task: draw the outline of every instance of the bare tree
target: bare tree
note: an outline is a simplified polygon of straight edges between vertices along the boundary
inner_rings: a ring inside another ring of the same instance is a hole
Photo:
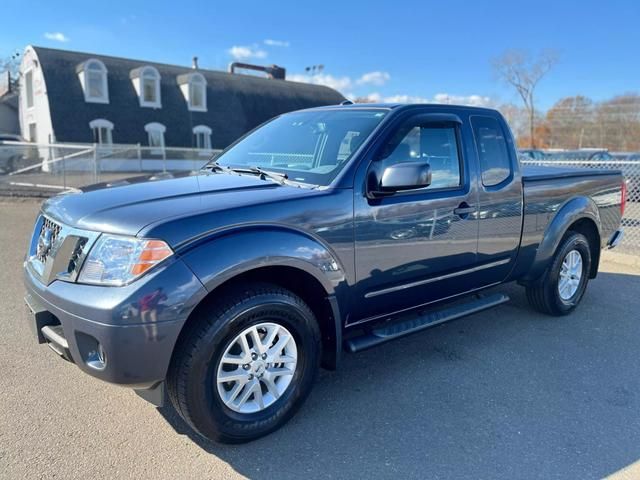
[[[558,55],[555,51],[549,50],[542,51],[536,58],[532,57],[528,52],[520,50],[510,50],[492,61],[495,72],[501,80],[515,88],[522,100],[529,117],[529,132],[531,148],[535,148],[535,107],[534,96],[536,88],[541,80],[558,62]]]
[[[19,83],[19,76],[20,56],[20,52],[16,52],[5,58],[0,59],[0,75],[6,75],[7,71],[9,74],[9,84],[7,85],[8,89],[14,91],[18,89]]]

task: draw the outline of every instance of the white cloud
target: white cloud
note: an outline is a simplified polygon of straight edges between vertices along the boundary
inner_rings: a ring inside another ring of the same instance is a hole
[[[474,106],[490,106],[494,104],[490,97],[475,94],[471,95],[462,95],[443,93],[438,93],[431,98],[415,95],[406,94],[384,95],[378,92],[373,92],[366,94],[358,94],[358,87],[368,85],[382,86],[390,80],[390,74],[383,71],[372,71],[362,75],[355,80],[348,76],[336,77],[332,75],[323,73],[313,74],[295,74],[287,76],[287,80],[328,86],[343,93],[348,92],[344,97],[353,99],[358,98],[363,98],[370,102],[377,103],[421,103],[456,104]]]
[[[388,72],[380,71],[374,71],[363,74],[356,82],[359,85],[370,85],[381,86],[390,80],[390,75]]]
[[[262,42],[267,46],[282,47],[289,47],[291,42],[287,41],[278,40],[270,39],[266,39]]]
[[[469,96],[451,94],[443,93],[439,93],[434,96],[433,103],[458,104],[474,106],[487,106],[492,104],[491,98],[487,96],[473,95],[467,95]]]
[[[51,40],[64,43],[69,41],[69,38],[64,35],[63,33],[59,32],[46,32],[45,34],[44,32],[44,37],[49,40]]]
[[[229,49],[228,52],[234,59],[238,60],[259,59],[263,59],[267,57],[267,52],[259,48],[255,45],[251,46],[234,46]]]
[[[298,74],[288,75],[287,79],[293,81],[322,85],[324,85],[339,91],[349,89],[353,83],[350,77],[346,76],[342,77],[335,77],[329,74],[318,74],[314,75]]]
[[[386,103],[424,103],[447,104],[456,104],[474,106],[491,106],[493,103],[490,97],[477,95],[471,95],[467,96],[441,93],[436,94],[434,97],[430,98],[405,94],[399,94],[388,96],[384,96],[377,92],[374,92],[364,96],[368,101],[377,103],[381,102]]]

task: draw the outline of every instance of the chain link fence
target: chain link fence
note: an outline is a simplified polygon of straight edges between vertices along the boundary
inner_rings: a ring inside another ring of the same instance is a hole
[[[565,160],[561,159],[535,160],[521,158],[522,165],[532,165],[571,168],[587,168],[613,170],[619,170],[623,173],[627,189],[627,201],[622,224],[624,231],[623,242],[615,249],[626,253],[640,255],[640,160],[613,160],[599,161],[587,159],[577,159]]]
[[[77,188],[95,183],[116,181],[120,179],[142,174],[182,172],[200,169],[219,150],[167,147],[145,147],[138,145],[51,144],[39,144],[16,142],[0,142],[0,194],[34,194],[47,195],[70,188]]]

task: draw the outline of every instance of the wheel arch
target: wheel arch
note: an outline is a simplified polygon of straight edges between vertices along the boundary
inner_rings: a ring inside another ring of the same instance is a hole
[[[583,234],[589,241],[592,258],[590,278],[595,278],[599,264],[601,243],[600,220],[599,210],[593,199],[582,196],[572,198],[563,205],[557,212],[545,230],[541,242],[538,246],[534,261],[528,274],[523,278],[522,283],[530,283],[537,280],[544,272],[551,261],[558,247],[569,231],[573,231]]]
[[[248,282],[270,283],[289,290],[304,300],[314,313],[320,328],[322,339],[322,366],[328,369],[336,369],[342,352],[342,314],[346,285],[345,272],[337,256],[330,248],[316,238],[294,230],[261,226],[234,231],[229,234],[214,237],[181,255],[182,258],[204,285],[207,293],[190,314],[182,329],[178,342],[192,323],[200,318],[203,309],[230,290]]]

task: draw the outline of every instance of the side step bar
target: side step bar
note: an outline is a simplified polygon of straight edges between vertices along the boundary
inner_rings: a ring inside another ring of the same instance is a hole
[[[364,335],[347,340],[346,345],[349,352],[354,353],[368,349],[378,345],[425,329],[439,324],[491,308],[509,301],[509,296],[497,293],[485,296],[478,296],[467,303],[455,305],[419,315],[374,329]]]

